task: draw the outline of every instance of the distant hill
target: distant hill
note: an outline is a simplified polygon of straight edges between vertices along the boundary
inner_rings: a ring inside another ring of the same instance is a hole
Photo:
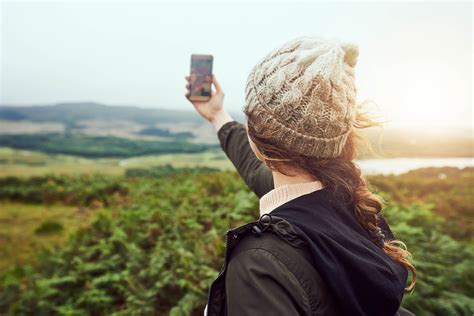
[[[0,106],[0,119],[17,121],[24,120],[35,122],[60,122],[66,124],[75,124],[80,121],[87,120],[128,120],[147,125],[154,124],[158,122],[201,122],[202,118],[190,111],[186,111],[163,109],[154,109],[142,108],[131,106],[110,106],[98,103],[89,102],[83,103],[62,103],[53,105],[35,106]]]
[[[217,144],[217,138],[213,129],[206,121],[193,110],[182,110],[143,108],[132,106],[113,106],[92,102],[78,102],[74,103],[62,103],[51,105],[20,106],[0,105],[0,135],[5,134],[11,135],[26,134],[53,133],[80,134],[89,136],[116,137],[145,140],[155,140],[186,139],[191,142],[198,143]],[[244,118],[238,114],[234,117]]]
[[[218,141],[214,128],[193,110],[150,109],[131,106],[112,106],[91,102],[77,102],[51,105],[19,106],[0,105],[0,135],[8,135],[1,138],[4,146],[15,147],[15,139],[20,139],[19,135],[32,134],[39,135],[48,133],[69,135],[69,139],[82,139],[73,136],[125,138],[134,141],[163,141],[172,142],[217,145]],[[375,127],[364,131],[381,157],[474,157],[474,138],[471,129],[455,129],[447,131],[429,130],[414,130],[386,127],[383,132],[383,137],[379,145],[381,130]],[[240,113],[231,113],[236,121],[244,122],[244,114]],[[361,150],[358,157],[363,158],[374,157],[371,153]],[[28,144],[35,141],[30,137],[22,138]],[[58,136],[50,136],[55,142],[62,138]],[[27,149],[27,145],[23,144],[17,147]]]
[[[374,149],[382,156],[387,158],[400,157],[474,157],[474,138],[471,130],[467,129],[459,129],[448,132],[444,131],[420,130],[397,128],[386,128],[382,131],[377,128],[369,128],[365,132]],[[373,156],[361,149],[360,158],[367,158]],[[382,137],[379,141],[380,135]]]

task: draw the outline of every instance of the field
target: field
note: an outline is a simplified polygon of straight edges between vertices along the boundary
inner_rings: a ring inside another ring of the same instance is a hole
[[[186,154],[188,153],[176,154],[171,154],[153,155],[125,158],[101,158],[93,159],[67,155],[55,154],[51,155],[35,151],[21,150],[4,147],[0,147],[0,177],[11,176],[27,177],[32,176],[38,176],[48,174],[62,174],[66,175],[83,174],[93,174],[99,172],[104,174],[117,175],[123,175],[126,170],[130,168],[146,168],[167,165],[172,165],[177,168],[186,167],[212,167],[226,170],[233,168],[232,164],[220,149],[210,150],[200,153]]]
[[[209,284],[217,274],[222,263],[225,230],[255,219],[258,215],[258,201],[235,172],[214,170],[206,168],[177,168],[165,167],[135,168],[115,174],[53,174],[34,177],[25,175],[0,178],[1,215],[0,220],[2,259],[3,268],[0,280],[0,313],[15,315],[35,314],[94,315],[202,315]],[[405,295],[403,305],[418,315],[471,315],[474,310],[474,271],[473,224],[474,204],[472,200],[473,167],[462,170],[452,168],[427,168],[396,176],[376,176],[368,177],[372,186],[387,202],[384,214],[394,231],[413,253],[419,280],[414,293]]]
[[[47,205],[27,204],[16,202],[2,202],[0,216],[0,274],[5,272],[7,268],[16,265],[22,266],[32,262],[38,250],[44,248],[63,245],[67,240],[69,235],[75,232],[79,229],[87,227],[101,210],[62,205]]]
[[[256,219],[258,215],[258,199],[244,184],[219,146],[214,130],[193,112],[108,106],[92,103],[23,107],[0,107],[0,315],[202,315],[210,285],[222,265],[225,233],[228,229]],[[418,281],[414,292],[405,295],[402,305],[419,315],[474,315],[474,167],[461,168],[420,168],[400,175],[369,175],[371,189],[385,199],[384,216],[397,236],[408,245],[418,272]],[[368,135],[377,152],[385,157],[473,157],[472,146],[474,139],[466,132],[413,132],[388,129],[384,135],[384,143],[378,144],[379,131],[372,130]],[[370,158],[372,154],[362,152],[360,158]]]

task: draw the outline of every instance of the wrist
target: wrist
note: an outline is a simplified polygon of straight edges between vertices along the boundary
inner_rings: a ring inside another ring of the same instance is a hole
[[[232,121],[233,121],[233,119],[225,110],[221,110],[221,111],[216,112],[214,116],[212,117],[210,121],[216,130],[217,131],[226,123]]]

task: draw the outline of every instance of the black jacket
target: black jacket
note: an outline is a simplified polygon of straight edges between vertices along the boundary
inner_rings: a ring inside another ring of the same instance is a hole
[[[372,242],[364,243],[362,248],[357,246],[361,258],[349,258],[354,261],[344,266],[339,258],[331,259],[321,246],[325,241],[321,238],[317,247],[311,247],[311,238],[316,239],[320,237],[300,238],[306,233],[298,221],[302,214],[291,219],[292,224],[287,221],[289,213],[285,213],[285,206],[272,211],[272,218],[262,226],[265,217],[259,222],[252,222],[227,232],[225,261],[219,275],[210,286],[207,309],[208,315],[340,315],[344,314],[361,315],[393,315],[396,311],[404,291],[389,300],[383,300],[386,293],[400,293],[400,284],[407,280],[403,270],[396,271],[401,276],[395,290],[389,285],[392,281],[376,272],[389,274],[393,271],[378,269],[383,262],[375,260],[375,264],[363,265],[365,248],[370,248],[373,253]],[[222,147],[248,185],[259,197],[274,188],[271,172],[253,154],[249,146],[245,128],[237,122],[229,122],[219,130],[218,135]],[[365,274],[374,272],[374,282],[365,275],[359,278],[347,269],[356,268],[357,273],[363,272],[366,265]],[[369,283],[366,289],[363,284],[356,286],[346,286],[365,279]],[[394,236],[384,221],[382,228],[388,236]],[[310,194],[294,201],[304,201]],[[387,259],[383,252],[377,254],[383,259]],[[325,246],[333,248],[338,246],[325,243]],[[324,225],[315,230],[323,231]],[[367,301],[374,302],[367,308]],[[352,246],[361,244],[357,240]],[[342,254],[345,248],[341,246]],[[293,210],[295,205],[290,205]]]

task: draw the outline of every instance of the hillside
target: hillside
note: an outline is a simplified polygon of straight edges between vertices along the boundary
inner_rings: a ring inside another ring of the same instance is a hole
[[[97,120],[122,120],[145,124],[154,124],[158,122],[201,122],[201,118],[191,111],[183,111],[164,109],[148,109],[131,106],[108,106],[103,104],[92,102],[86,102],[82,103],[61,103],[53,105],[16,106],[0,105],[0,119],[16,121],[25,120],[36,122],[61,122],[65,124],[76,124],[81,121],[94,119]]]
[[[36,150],[53,153],[73,154],[88,157],[104,157],[115,156],[116,150],[107,151],[107,146],[103,146],[103,137],[118,139],[128,139],[127,143],[137,143],[141,141],[168,142],[176,142],[172,145],[161,143],[152,145],[163,147],[151,153],[164,153],[168,147],[175,148],[185,143],[217,145],[218,141],[214,128],[193,110],[179,110],[142,108],[131,106],[112,106],[91,102],[65,103],[51,105],[23,106],[0,105],[0,145],[12,148]],[[383,131],[377,128],[372,128],[364,131],[380,158],[405,157],[474,157],[474,139],[472,130],[428,131],[394,128],[386,126]],[[94,137],[87,142],[102,147],[98,155],[87,152],[65,150],[64,142],[57,139],[66,138],[72,143],[76,143],[79,136]],[[360,150],[359,159],[378,157],[367,151]],[[237,121],[244,122],[243,113],[231,113]],[[138,154],[150,153],[148,150],[140,150]],[[25,138],[31,144],[35,146],[25,145]],[[123,156],[131,156],[134,152],[130,152]],[[46,136],[40,134],[52,134]]]

